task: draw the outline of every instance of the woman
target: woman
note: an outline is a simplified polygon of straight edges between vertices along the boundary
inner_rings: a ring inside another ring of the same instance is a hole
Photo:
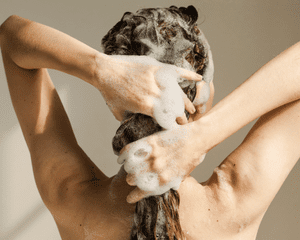
[[[177,144],[167,144],[174,130],[164,131],[138,141],[143,141],[152,147],[151,161],[166,164],[156,165],[156,172],[163,176],[165,171],[163,165],[167,165],[171,160],[181,166],[185,171],[185,179],[178,190],[180,197],[179,217],[182,229],[187,239],[255,239],[259,224],[267,208],[299,157],[299,121],[298,117],[300,92],[298,58],[300,47],[299,42],[268,63],[238,88],[221,101],[201,118],[195,114],[193,122],[176,128]],[[36,182],[42,198],[53,216],[63,239],[125,239],[130,237],[133,216],[135,205],[126,203],[126,197],[135,187],[126,185],[127,174],[121,169],[117,176],[109,179],[97,168],[78,146],[65,113],[45,68],[53,68],[77,76],[98,87],[108,103],[117,91],[113,92],[113,87],[125,77],[131,66],[133,75],[141,77],[139,73],[147,70],[145,81],[146,89],[155,89],[154,73],[160,66],[147,66],[128,61],[121,62],[128,68],[119,65],[114,69],[111,65],[120,63],[119,59],[109,57],[103,54],[96,54],[96,65],[93,61],[96,51],[59,32],[47,27],[12,15],[1,27],[1,48],[11,96],[23,132],[31,154]],[[188,175],[199,162],[201,156],[245,125],[261,116],[240,146],[223,161],[216,169],[208,181],[200,184]],[[143,106],[142,101],[137,101],[138,97],[130,98],[133,92],[127,95],[128,87],[121,98],[132,108],[126,110],[152,115],[151,108]],[[123,116],[124,109],[117,102],[112,109],[116,116]],[[131,195],[130,202],[138,201],[144,195]],[[183,77],[195,80],[196,76],[185,71]],[[130,88],[137,82],[136,86],[142,85],[132,75]],[[160,93],[147,91],[150,97],[156,96]],[[189,134],[189,138],[183,139],[183,132]],[[108,84],[106,78],[112,80],[115,84]],[[124,150],[130,150],[131,144]],[[131,185],[135,185],[134,181],[129,181]],[[281,81],[283,75],[286,81]]]
[[[175,85],[180,86],[189,99],[197,106],[199,114],[203,114],[207,106],[211,107],[213,95],[213,64],[211,51],[204,35],[198,28],[196,23],[198,16],[197,10],[193,6],[179,8],[172,6],[168,8],[151,8],[138,10],[135,14],[127,12],[122,18],[102,39],[102,45],[106,54],[119,55],[145,55],[153,57],[160,62],[167,63],[188,69],[203,75],[197,96],[196,95],[196,85],[194,81],[188,81],[181,79]],[[151,146],[139,143],[135,146],[135,150],[131,149],[132,155],[125,158],[124,154],[128,155],[127,151],[123,152],[117,161],[124,164],[124,169],[127,173],[127,183],[131,185],[136,181],[137,189],[130,194],[127,201],[130,201],[130,196],[139,195],[139,200],[136,205],[131,235],[131,239],[184,239],[179,219],[178,210],[180,199],[177,191],[185,173],[184,165],[180,162],[180,174],[172,172],[172,170],[179,170],[174,162],[170,165],[165,167],[174,178],[169,181],[158,176],[156,171],[147,171],[143,166],[148,164],[142,160],[151,150]],[[154,102],[154,116],[156,120],[144,114],[127,112],[113,140],[113,150],[119,156],[124,147],[130,143],[165,129],[176,128],[176,124],[172,124],[172,113],[169,104],[176,105],[176,101],[182,93],[174,88],[169,78],[172,74],[164,75],[161,85],[166,88],[162,94],[163,101]],[[185,121],[191,115],[187,112],[183,117]],[[115,178],[110,185],[113,187],[117,178]],[[158,110],[162,110],[160,114],[155,114]],[[165,184],[158,185],[165,180]],[[157,164],[163,164],[162,160]],[[175,138],[177,133],[173,132]]]

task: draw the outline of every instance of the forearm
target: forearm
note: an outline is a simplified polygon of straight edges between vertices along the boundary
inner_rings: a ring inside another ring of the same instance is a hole
[[[209,150],[252,121],[270,111],[280,106],[296,100],[300,98],[300,43],[298,43],[283,52],[260,69],[247,80],[210,110],[205,116],[194,123],[195,127],[201,135],[201,140],[206,139],[206,150]]]
[[[2,50],[7,52],[13,61],[19,66],[26,69],[34,69],[45,68],[54,69],[76,76],[93,85],[95,64],[95,57],[99,55],[98,51],[73,38],[66,34],[47,26],[13,15],[6,20],[1,26],[1,46]]]

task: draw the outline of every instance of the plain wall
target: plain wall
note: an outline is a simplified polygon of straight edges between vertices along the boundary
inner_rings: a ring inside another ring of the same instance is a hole
[[[140,8],[151,7],[187,6],[192,4],[199,10],[198,24],[205,34],[211,46],[215,65],[215,75],[214,80],[216,92],[214,103],[219,101],[239,85],[263,65],[285,49],[300,40],[300,7],[299,0],[227,0],[171,1],[153,0],[149,1],[133,0],[128,1],[120,0],[99,1],[57,0],[0,0],[0,23],[13,14],[39,22],[62,31],[96,49],[100,50],[101,39],[121,18],[126,11],[134,12]],[[37,191],[33,177],[30,157],[15,114],[10,99],[1,58],[0,63],[0,239],[12,239],[29,240],[36,239],[51,240],[60,239],[54,220],[43,204]],[[116,156],[112,153],[111,140],[119,124],[107,108],[99,92],[91,86],[76,78],[62,73],[50,70],[50,74],[63,102],[72,124],[74,131],[79,143],[93,161],[109,176],[113,176],[120,166],[116,163]],[[288,177],[272,203],[263,220],[257,236],[257,240],[292,240],[299,239],[300,233],[300,162],[298,162]],[[212,173],[213,169],[220,164],[223,159],[240,144],[252,125],[251,123],[215,148],[207,155],[206,160],[191,174],[200,182],[205,181]]]

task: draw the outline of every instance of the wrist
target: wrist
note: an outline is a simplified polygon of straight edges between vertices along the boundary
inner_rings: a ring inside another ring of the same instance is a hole
[[[192,130],[192,134],[193,134],[192,138],[197,147],[197,151],[199,151],[199,154],[205,154],[218,144],[218,137],[217,132],[218,132],[216,123],[215,125],[213,120],[209,115],[205,115],[196,121],[191,123]]]
[[[97,52],[95,55],[94,59],[93,74],[93,80],[91,84],[95,87],[101,92],[103,91],[103,88],[105,88],[105,82],[110,78],[110,74],[108,72],[110,68],[109,67],[109,62],[110,56],[103,53]]]

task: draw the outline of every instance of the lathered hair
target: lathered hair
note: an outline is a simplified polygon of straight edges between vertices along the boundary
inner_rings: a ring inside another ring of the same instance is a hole
[[[205,72],[209,65],[209,46],[203,34],[198,28],[196,23],[198,16],[197,10],[192,6],[186,8],[180,7],[172,6],[168,8],[151,8],[138,10],[135,14],[128,12],[125,13],[120,21],[107,33],[102,40],[102,46],[105,54],[114,55],[143,55],[150,56],[161,62],[175,65],[198,73],[205,76]],[[180,225],[178,210],[180,201],[178,191],[170,190],[164,194],[157,196],[152,196],[139,201],[136,205],[136,209],[134,217],[134,222],[131,233],[131,239],[147,240],[158,239],[184,239],[184,235]],[[146,115],[140,114],[128,113],[118,129],[112,141],[114,153],[119,155],[121,149],[128,144],[139,139],[150,135],[156,132],[163,130],[154,119]],[[196,93],[196,86],[194,81],[182,80],[179,84],[190,100],[193,101]],[[189,113],[185,112],[188,118]]]

